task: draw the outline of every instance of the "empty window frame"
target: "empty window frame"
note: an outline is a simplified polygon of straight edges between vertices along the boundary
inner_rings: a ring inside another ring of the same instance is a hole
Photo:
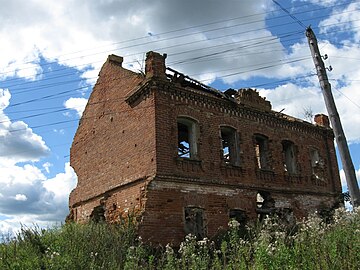
[[[231,220],[235,220],[241,224],[245,224],[247,220],[247,216],[245,211],[240,209],[230,209],[229,212],[229,219]]]
[[[190,158],[196,158],[197,156],[197,125],[196,121],[193,120],[188,118],[183,117],[179,117],[177,120],[178,142],[178,155],[179,157]]]
[[[204,216],[204,209],[197,207],[185,207],[184,210],[184,218],[185,216],[184,229],[186,234],[190,234],[194,235],[198,239],[202,239],[206,236],[206,232]]]
[[[95,206],[90,216],[90,220],[93,222],[97,223],[100,222],[104,222],[105,220],[105,209],[103,205]]]
[[[294,143],[288,140],[283,140],[282,143],[284,159],[284,170],[289,173],[293,174],[297,173],[297,168],[296,149]]]
[[[258,213],[258,217],[260,221],[262,220],[268,215],[274,212],[275,210],[275,201],[272,197],[270,193],[265,191],[259,191],[257,194],[256,198],[256,202],[257,206],[256,211]]]
[[[312,175],[316,177],[318,179],[324,179],[324,162],[321,157],[318,150],[314,148],[311,148],[310,151],[311,167],[312,171]]]
[[[220,127],[221,134],[222,152],[222,157],[225,163],[234,165],[239,166],[240,164],[239,151],[239,147],[238,136],[236,130],[230,127],[225,126],[221,126],[223,127]]]
[[[312,148],[310,149],[310,153],[311,163],[312,171],[314,174],[314,170],[318,165],[319,167],[320,161],[320,156],[318,150],[314,148]]]
[[[260,169],[270,169],[268,157],[268,139],[266,136],[258,134],[257,133],[254,137],[255,141],[255,150],[257,167]]]

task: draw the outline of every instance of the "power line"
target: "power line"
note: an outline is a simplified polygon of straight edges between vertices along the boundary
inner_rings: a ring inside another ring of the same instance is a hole
[[[6,120],[4,121],[0,121],[0,125],[2,123],[21,120],[23,119],[27,119],[50,114],[55,113],[67,111],[74,109],[75,108],[66,108],[60,107],[62,108],[52,108],[57,110],[55,110],[41,113],[33,114],[21,117],[17,119]],[[102,103],[112,102],[116,102],[122,100],[123,100],[128,97],[127,96],[123,96],[115,99],[108,99],[104,101],[92,102],[88,102],[87,105],[88,106],[94,105]],[[255,70],[266,69],[277,65],[281,65],[289,63],[291,63],[304,60],[309,58],[299,58],[301,59],[297,59],[283,63],[278,64],[274,65],[271,65],[263,67],[259,67],[253,70]],[[41,98],[38,99],[35,99],[15,104],[17,105],[21,105],[37,101]],[[238,72],[230,74],[224,75],[221,77],[227,77],[247,72],[251,72],[250,71],[246,71],[244,72]],[[52,97],[56,95],[57,94],[53,94],[48,96],[42,97],[42,99],[49,99],[49,96]],[[120,78],[118,79],[122,79],[124,78]],[[300,78],[299,76],[298,79]],[[205,81],[207,80],[202,80]],[[286,80],[281,80],[284,81]]]
[[[61,75],[56,77],[50,78],[47,79],[55,79],[55,78],[64,76],[64,77],[67,75]],[[170,46],[172,47],[176,47],[184,45],[187,45],[185,44],[178,44],[180,45]],[[92,78],[88,78],[86,79],[82,79],[85,80],[90,79]],[[166,48],[170,48],[169,45],[168,47],[164,47]],[[232,34],[230,35],[225,35],[227,36],[231,36]],[[195,62],[193,59],[192,62]],[[234,34],[238,34],[240,33],[236,33]],[[219,37],[223,37],[225,36],[221,36]],[[161,48],[159,49],[163,49],[165,48]],[[23,83],[21,84],[25,84],[27,83]],[[38,88],[36,89],[40,89],[42,88]],[[21,89],[17,89],[15,90],[19,90]],[[29,91],[25,91],[23,92],[27,92]],[[13,88],[12,93],[14,90]],[[201,42],[203,41],[202,39]],[[190,42],[193,43],[195,42]],[[56,83],[59,84],[61,83]],[[283,25],[282,23],[281,25]],[[189,42],[188,44],[190,44]],[[9,87],[8,85],[7,87]]]
[[[157,48],[160,49],[164,49],[172,47],[176,47],[192,43],[190,42],[191,43],[182,44],[171,46],[166,47],[162,48]],[[226,44],[219,44],[221,45],[216,45],[209,47],[215,48],[221,46],[225,46]],[[64,76],[65,77],[67,76],[65,75],[55,76],[57,77],[47,78],[49,79],[53,79]],[[176,53],[172,55],[180,54],[192,51],[195,51],[193,50],[190,50],[179,53]],[[90,78],[82,79],[82,81],[84,81],[90,79],[95,79],[95,76],[94,78]],[[176,62],[174,63],[169,63],[172,64],[178,64],[183,63],[188,60],[178,63]],[[327,26],[337,25],[338,23],[334,24],[324,25]],[[23,83],[20,84],[24,85],[29,83],[33,83],[31,82],[27,82]],[[251,44],[247,46],[253,45],[251,46],[255,48],[255,44]],[[262,37],[258,38],[255,38],[251,40],[261,39]],[[284,36],[281,36],[277,38],[284,38]],[[194,60],[190,59],[189,60],[190,61],[195,62]],[[13,89],[12,92],[15,90],[21,90],[19,89]],[[276,41],[278,39],[276,38],[272,39]],[[134,61],[132,62],[127,62],[128,64],[130,63],[134,63]],[[9,85],[5,86],[7,87],[11,87],[11,85]],[[258,46],[262,46],[261,42]],[[137,53],[133,54],[131,55],[134,55],[139,54]],[[241,42],[245,42],[243,41],[238,41]],[[227,44],[231,44],[232,43],[227,43]],[[197,50],[201,50],[199,49],[194,49]],[[58,81],[57,84],[60,84]],[[299,34],[301,33],[299,32],[298,32]],[[200,49],[203,50],[203,49],[204,48]],[[76,74],[78,72],[77,70]],[[14,85],[12,85],[12,86],[16,86]],[[358,20],[353,20],[356,21]],[[342,22],[345,23],[347,22]],[[340,31],[335,31],[338,32]],[[240,47],[243,48],[245,47]],[[145,52],[140,52],[143,53]],[[103,62],[102,60],[101,62]],[[27,87],[26,89],[28,89]],[[26,90],[25,92],[27,92]],[[283,42],[284,44],[284,41]]]
[[[163,39],[137,44],[125,47],[122,47],[115,49],[118,50],[136,46],[147,45],[151,43],[163,41],[181,37],[187,36],[190,34],[189,33],[177,36]],[[202,33],[210,31],[215,31],[228,28],[231,27],[235,27],[233,26],[227,26],[225,27],[218,28],[192,33],[190,33],[191,35],[196,34]],[[298,14],[309,12],[311,12],[324,9],[325,8],[319,8],[314,10],[299,12]],[[259,22],[260,20],[259,21],[247,22],[240,24],[235,25],[235,26],[244,25],[252,23]],[[244,18],[244,17],[238,17],[233,19],[223,20],[223,22]],[[165,32],[166,33],[183,31],[185,29],[178,29],[180,30],[176,30]],[[101,54],[105,52],[110,52],[115,50],[108,51],[107,49],[107,51],[103,51],[98,53],[93,54],[89,54],[92,55]],[[63,60],[62,61],[66,61],[76,59],[81,57],[77,57],[75,58],[71,58]],[[274,19],[281,18],[285,16],[280,16],[278,17],[271,18],[268,20]],[[47,64],[57,63],[61,63],[61,61],[55,61]],[[336,5],[332,7],[338,6],[347,5],[344,3]],[[189,29],[198,27],[200,26],[193,26],[188,28],[186,29]],[[259,15],[257,14],[253,15],[245,16],[245,17],[249,17]],[[124,41],[119,43],[124,43],[128,42],[133,40],[127,40],[129,41]],[[143,37],[139,38],[132,39],[137,40],[145,38]],[[19,70],[20,69],[15,69],[17,70],[10,71],[8,72],[15,72]],[[208,23],[207,25],[216,24],[214,23]],[[267,13],[258,13],[261,14],[266,14],[270,12],[265,12]],[[263,28],[260,30],[262,30],[267,28]],[[81,56],[82,59],[85,56]],[[217,23],[221,22],[220,20],[219,22],[215,22]],[[27,63],[32,63],[31,61]],[[1,74],[5,74],[7,73],[3,73]]]
[[[41,100],[50,98],[55,97],[55,96],[64,94],[64,92],[60,92],[62,93],[55,94],[48,96],[42,97],[36,100]],[[235,74],[229,74],[226,76],[231,76]],[[35,100],[31,100],[31,102],[37,101]],[[220,54],[223,52],[218,52],[218,54]],[[20,104],[14,104],[12,105],[16,105],[16,106]],[[264,68],[269,68],[267,67],[261,67]],[[249,71],[244,71],[247,72],[251,72]]]
[[[306,26],[298,19],[293,15],[286,9],[281,6],[277,1],[273,0],[271,1],[273,2],[278,6],[279,6],[281,10],[282,10],[286,13],[295,21],[301,26],[302,26],[302,28],[306,29]]]
[[[63,95],[69,93],[73,90],[68,90],[62,92],[35,99],[29,100],[25,102],[16,103],[9,106],[10,107],[16,106],[41,100],[48,99],[50,99],[61,96],[65,96]],[[277,65],[268,65],[270,66],[261,67],[251,70],[238,72],[224,75],[221,77],[226,77],[233,76],[239,74],[268,68],[272,67]],[[239,48],[238,46],[237,48],[233,48],[223,51],[213,53],[197,57],[195,59],[204,58],[210,56],[212,56],[222,54],[226,52],[234,50]],[[84,86],[86,87],[81,87],[74,90],[86,89],[89,86]],[[257,46],[255,45],[257,44],[253,43],[245,46]],[[184,51],[186,52],[181,52],[177,54],[187,53],[189,51]],[[261,41],[259,45],[262,45]],[[240,47],[240,48],[244,48],[244,46]],[[191,60],[193,61],[194,59],[193,57]],[[288,34],[289,36],[293,34]],[[185,60],[189,61],[189,59]]]

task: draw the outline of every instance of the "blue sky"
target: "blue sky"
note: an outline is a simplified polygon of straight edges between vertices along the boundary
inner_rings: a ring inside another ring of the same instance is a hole
[[[152,1],[112,0],[94,1],[76,0],[54,1],[18,0],[8,1],[0,0],[1,7],[0,14],[0,113],[0,232],[16,231],[21,224],[45,226],[62,222],[68,212],[68,194],[76,184],[76,175],[69,165],[69,151],[79,120],[100,68],[110,53],[125,57],[124,66],[137,71],[142,70],[145,52],[152,50],[168,54],[167,65],[218,89],[254,87],[273,104],[273,109],[303,119],[305,110],[327,114],[306,39],[304,25],[311,25],[318,38],[321,52],[329,56],[325,63],[334,68],[328,74],[358,175],[360,174],[360,53],[360,1],[340,0],[276,0],[302,23],[297,22],[271,0],[245,1],[200,0],[194,1],[156,0]],[[347,186],[342,178],[345,191]]]

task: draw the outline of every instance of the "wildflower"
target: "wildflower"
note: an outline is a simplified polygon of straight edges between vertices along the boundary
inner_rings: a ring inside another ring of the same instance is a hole
[[[338,224],[343,221],[346,216],[347,216],[347,212],[346,212],[345,208],[339,208],[335,210],[334,217],[334,224]]]
[[[196,240],[196,239],[195,235],[192,235],[191,233],[185,236],[185,242],[191,242],[195,240]]]
[[[276,250],[276,247],[271,243],[270,243],[267,248],[268,249],[266,249],[268,254],[271,255],[273,255]]]
[[[240,225],[240,224],[237,220],[233,219],[229,221],[228,225],[230,228],[234,228],[234,229],[239,227]]]
[[[181,242],[178,252],[181,254],[182,253],[185,251],[186,245],[185,246],[184,242]]]
[[[204,238],[203,240],[198,241],[198,243],[200,246],[204,246],[207,245],[208,241],[208,238]]]
[[[56,257],[60,255],[59,253],[54,251],[54,253],[53,251],[50,255],[50,259],[54,259]]]
[[[93,253],[95,252],[91,252],[90,255],[91,258],[93,258],[97,256],[99,254],[97,252]]]
[[[166,248],[165,252],[167,253],[165,254],[173,254],[174,252],[172,248],[169,243],[168,243],[165,248]]]
[[[239,240],[239,244],[242,246],[246,245],[247,243],[248,245],[248,241],[245,240],[241,238]]]

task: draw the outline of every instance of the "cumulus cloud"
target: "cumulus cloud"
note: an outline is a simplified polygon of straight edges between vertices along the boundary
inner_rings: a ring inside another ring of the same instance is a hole
[[[328,6],[333,6],[333,5],[341,2],[345,2],[342,0],[312,0],[297,0],[300,2],[309,2],[309,3],[321,6],[330,7]]]
[[[67,100],[66,100],[64,104],[65,107],[69,109],[76,110],[77,113],[79,117],[81,117],[86,105],[88,100],[84,98],[71,98]]]
[[[5,89],[0,89],[0,188],[0,211],[1,215],[0,224],[0,232],[12,231],[20,227],[20,223],[29,225],[36,224],[41,225],[47,223],[63,221],[68,211],[67,203],[69,194],[71,190],[76,184],[77,179],[75,174],[68,163],[65,164],[65,172],[57,174],[54,178],[49,179],[43,174],[44,169],[48,174],[51,164],[48,162],[43,163],[41,167],[37,167],[34,163],[47,156],[50,151],[46,145],[42,137],[32,131],[24,121],[13,121],[6,115],[4,111],[9,105],[11,96],[9,91]]]
[[[68,197],[70,192],[73,188],[75,188],[77,180],[77,177],[74,171],[70,165],[70,163],[66,163],[65,166],[65,171],[66,172],[57,174],[54,178],[46,180],[43,184],[46,189],[48,192],[52,192],[54,195],[54,200],[55,200],[59,203],[63,203],[67,206]]]
[[[26,195],[22,194],[16,194],[15,196],[15,200],[20,201],[26,201],[27,199]]]
[[[7,217],[5,220],[0,220],[0,231],[5,232],[9,228],[9,224],[15,228],[19,228],[21,223],[29,226],[35,224],[41,225],[46,224],[58,223],[63,222],[68,212],[68,197],[71,190],[76,186],[77,178],[69,163],[65,163],[65,172],[57,174],[54,178],[49,179],[35,166],[28,164],[24,166],[13,165],[6,168],[0,168],[0,195],[0,212]]]
[[[147,1],[77,1],[45,2],[40,5],[34,0],[27,1],[26,5],[16,0],[9,3],[3,3],[3,9],[7,12],[1,22],[3,26],[0,32],[0,37],[5,43],[2,49],[5,56],[0,63],[0,69],[4,70],[2,77],[16,76],[34,79],[41,74],[40,57],[82,70],[86,70],[83,76],[92,80],[109,53],[116,53],[127,57],[124,65],[139,70],[146,51],[153,50],[168,54],[168,62],[176,68],[189,74],[199,74],[195,77],[202,79],[221,77],[224,73],[218,70],[242,72],[225,78],[227,82],[248,78],[251,74],[243,72],[245,67],[278,60],[284,56],[284,49],[279,38],[266,29],[264,10],[270,8],[266,0],[257,1],[247,0],[234,2],[230,5],[225,5],[220,1],[206,1],[206,8],[203,1],[167,1],[163,0]],[[269,76],[278,70],[276,68],[264,71],[254,70],[253,75],[259,74]],[[202,62],[204,55],[214,54],[212,58]],[[262,43],[272,47],[270,51],[260,47]],[[174,33],[173,29],[185,29]],[[23,18],[20,14],[27,14]],[[24,61],[29,66],[23,65]]]
[[[320,23],[321,31],[322,33],[326,33],[332,31],[335,35],[336,31],[333,30],[346,30],[350,32],[354,33],[355,41],[359,41],[360,36],[359,32],[360,22],[360,12],[352,12],[359,10],[360,6],[360,2],[355,2],[348,5],[341,9],[337,9],[332,12],[331,16]]]
[[[18,121],[12,122],[8,116],[3,112],[9,104],[10,98],[11,97],[10,92],[6,89],[0,89],[0,163],[7,161],[15,162],[32,161],[36,161],[45,156],[49,153],[49,149],[46,145],[41,136],[34,133],[31,128],[29,128],[27,124],[22,121]]]

